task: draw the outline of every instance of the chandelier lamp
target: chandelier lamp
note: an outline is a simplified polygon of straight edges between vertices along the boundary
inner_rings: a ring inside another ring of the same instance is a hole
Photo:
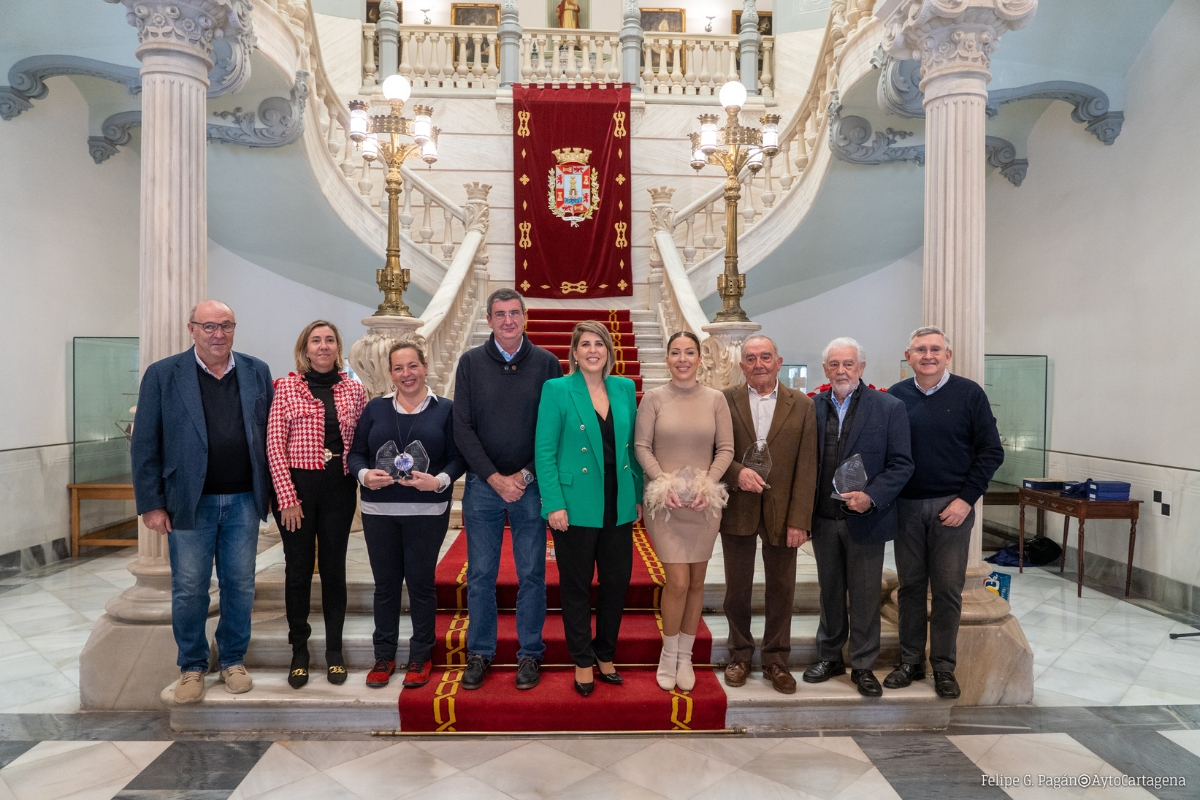
[[[414,118],[402,117],[403,109],[411,94],[411,83],[401,75],[392,75],[383,81],[382,91],[389,107],[385,114],[369,115],[369,103],[358,99],[349,101],[350,115],[350,138],[360,147],[363,159],[370,163],[381,158],[386,168],[385,190],[388,197],[386,267],[377,270],[376,282],[384,297],[374,316],[413,316],[402,297],[410,282],[410,270],[400,267],[399,226],[399,202],[403,181],[401,170],[403,163],[410,158],[418,158],[431,165],[437,161],[437,141],[441,130],[432,125],[432,108],[424,105],[413,106]]]
[[[714,322],[749,322],[740,304],[745,288],[745,276],[739,273],[737,246],[737,208],[740,197],[739,176],[744,168],[755,174],[763,168],[764,160],[778,154],[780,115],[766,113],[760,117],[761,128],[742,125],[738,117],[747,97],[746,88],[739,81],[729,81],[719,91],[719,100],[727,115],[724,127],[718,128],[719,114],[709,113],[699,115],[700,132],[691,134],[691,166],[698,172],[708,165],[721,166],[726,172],[724,195],[726,218],[725,272],[717,277],[718,290],[722,300],[722,309],[715,315]]]

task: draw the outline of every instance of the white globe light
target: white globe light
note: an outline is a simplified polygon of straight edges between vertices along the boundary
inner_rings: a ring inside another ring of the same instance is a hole
[[[396,101],[407,102],[411,94],[411,85],[407,79],[401,75],[397,74],[385,79],[382,85],[382,91],[386,99],[390,101]]]
[[[743,106],[747,97],[747,93],[745,87],[738,81],[731,81],[724,84],[721,88],[719,94],[719,100],[723,108],[728,108],[734,106],[739,108]]]

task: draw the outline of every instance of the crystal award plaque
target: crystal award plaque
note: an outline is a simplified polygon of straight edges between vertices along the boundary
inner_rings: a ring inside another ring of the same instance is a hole
[[[411,479],[414,471],[428,472],[430,462],[429,457],[422,444],[419,440],[414,440],[401,452],[394,441],[388,441],[377,451],[376,468],[388,473],[395,479]]]
[[[673,484],[674,491],[682,506],[689,508],[698,496],[694,485],[697,473],[689,464],[678,471]]]
[[[841,500],[845,499],[843,495],[853,492],[861,492],[866,488],[868,481],[865,466],[859,454],[854,454],[840,465],[835,472],[833,479],[833,484],[835,491],[832,495],[833,499]]]
[[[764,488],[769,489],[771,484],[765,482],[773,465],[769,449],[766,442],[759,440],[750,446],[746,451],[742,459],[743,466],[758,474],[764,480]]]

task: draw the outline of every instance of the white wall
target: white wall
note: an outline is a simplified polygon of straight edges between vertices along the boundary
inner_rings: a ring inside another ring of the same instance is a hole
[[[1179,139],[1200,126],[1200,53],[1194,45],[1200,35],[1200,3],[1180,0],[1166,13],[1125,78],[1125,129],[1112,147],[1105,147],[1072,122],[1066,104],[1051,104],[1028,139],[1029,174],[1016,191],[996,174],[988,182],[987,352],[1046,354],[1050,357],[1050,465],[1061,477],[1129,480],[1136,499],[1150,500],[1153,489],[1172,490],[1174,506],[1172,518],[1153,517],[1146,506],[1138,530],[1136,566],[1200,587],[1200,549],[1194,544],[1200,525],[1200,427],[1193,398],[1200,387],[1200,317],[1195,310],[1200,297],[1200,154]],[[1087,550],[1125,561],[1127,526],[1120,523],[1088,523]]]
[[[866,361],[864,380],[884,388],[900,380],[900,366],[909,333],[920,324],[921,300],[922,250],[918,250],[893,264],[817,296],[755,317],[754,321],[763,325],[763,333],[775,339],[786,364],[808,364],[808,391],[826,382],[821,367],[821,352],[832,339],[842,336],[854,337],[865,349]]]
[[[234,311],[238,322],[235,337],[235,350],[263,359],[270,366],[273,377],[277,378],[295,370],[293,351],[297,337],[305,325],[318,318],[335,323],[342,336],[347,356],[352,344],[366,332],[361,320],[376,310],[325,293],[282,277],[225,249],[209,239],[208,296],[225,301]]]
[[[0,395],[0,533],[0,555],[68,535],[67,484],[70,480],[70,448],[61,444],[72,439],[71,345],[73,336],[136,336],[138,332],[138,287],[139,163],[137,153],[127,147],[100,166],[93,163],[87,152],[88,106],[70,78],[51,78],[49,96],[13,120],[0,122],[0,169],[4,190],[0,195],[0,311],[20,359]]]

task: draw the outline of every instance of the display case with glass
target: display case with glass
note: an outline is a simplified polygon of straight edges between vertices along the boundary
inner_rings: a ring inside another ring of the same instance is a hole
[[[129,445],[139,385],[139,342],[137,337],[75,337],[73,341],[73,419],[72,482],[77,483],[119,478],[127,480],[131,470]]]
[[[807,391],[807,365],[792,365],[784,364],[779,375],[779,380],[786,386],[798,391]]]
[[[993,478],[994,482],[1020,486],[1022,479],[1041,477],[1046,473],[1046,444],[1048,357],[1043,355],[997,355],[985,355],[985,389],[996,420],[1005,453],[1004,462]]]

